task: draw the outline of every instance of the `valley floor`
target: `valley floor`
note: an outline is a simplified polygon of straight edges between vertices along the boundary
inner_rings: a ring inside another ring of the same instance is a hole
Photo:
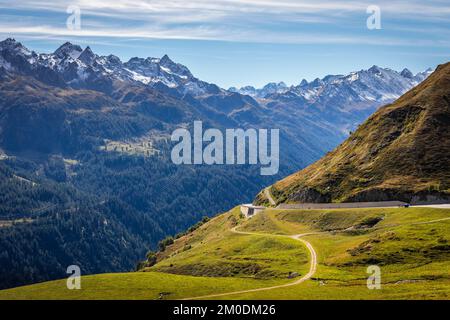
[[[292,210],[270,209],[248,220],[244,219],[237,208],[218,216],[194,231],[178,239],[163,252],[158,253],[158,263],[139,272],[82,276],[81,290],[67,290],[66,279],[0,291],[0,299],[190,299],[194,298],[217,299],[450,299],[450,210],[445,208],[411,208],[392,208],[313,210]],[[381,271],[381,289],[367,289],[367,266],[377,265]],[[317,254],[317,265],[313,262]]]

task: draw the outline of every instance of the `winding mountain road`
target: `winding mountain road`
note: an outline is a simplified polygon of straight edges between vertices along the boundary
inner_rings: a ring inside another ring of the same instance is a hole
[[[276,203],[272,196],[270,191],[270,187],[268,187],[264,189],[264,194],[268,200],[270,204],[271,205],[276,206]]]
[[[224,293],[207,295],[201,296],[182,299],[183,300],[189,300],[208,299],[226,296],[249,293],[264,291],[282,288],[288,287],[292,286],[297,285],[311,278],[315,273],[317,269],[317,256],[316,252],[311,244],[307,241],[300,238],[310,235],[318,233],[309,233],[294,235],[277,235],[238,231],[237,226],[229,230],[232,232],[237,234],[252,235],[264,236],[277,237],[281,237],[290,238],[302,242],[306,246],[310,253],[311,262],[309,272],[302,277],[292,282],[285,284],[274,286],[251,289]]]

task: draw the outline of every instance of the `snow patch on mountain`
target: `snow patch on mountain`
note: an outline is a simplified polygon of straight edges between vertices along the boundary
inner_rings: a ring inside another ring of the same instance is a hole
[[[2,56],[0,56],[0,67],[4,68],[6,70],[11,70],[13,69],[10,63],[5,60],[4,60]]]
[[[266,85],[262,88],[261,89],[257,89],[251,86],[246,86],[239,89],[235,88],[237,87],[232,87],[228,89],[228,91],[242,94],[247,95],[258,98],[264,98],[269,95],[276,94],[281,94],[287,92],[289,89],[287,85],[283,82],[275,83],[276,82],[271,82]]]

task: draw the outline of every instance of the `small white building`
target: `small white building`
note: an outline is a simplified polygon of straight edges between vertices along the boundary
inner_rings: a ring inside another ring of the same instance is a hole
[[[267,207],[261,206],[255,206],[252,204],[242,204],[240,208],[242,214],[247,218],[249,218],[259,213],[263,212],[266,208]]]

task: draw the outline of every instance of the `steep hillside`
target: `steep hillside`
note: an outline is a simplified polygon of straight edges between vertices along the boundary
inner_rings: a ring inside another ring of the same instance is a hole
[[[278,203],[295,202],[347,202],[393,200],[401,200],[415,203],[424,201],[449,200],[450,194],[450,63],[438,67],[436,71],[424,82],[404,95],[395,102],[380,109],[364,123],[343,143],[316,163],[272,185],[271,192]],[[258,196],[257,202],[264,202],[264,194]]]

